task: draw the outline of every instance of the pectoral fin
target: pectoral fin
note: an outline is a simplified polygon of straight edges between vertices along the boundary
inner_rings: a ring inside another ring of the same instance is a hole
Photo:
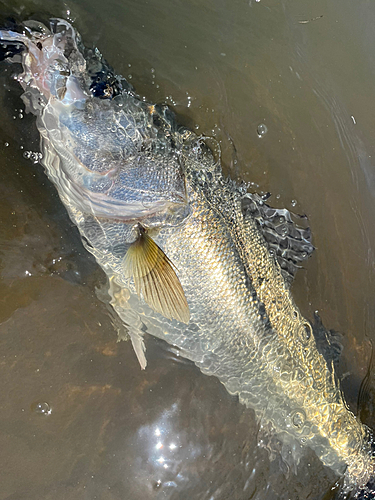
[[[133,277],[138,296],[142,292],[143,298],[150,307],[164,316],[169,319],[175,319],[187,324],[189,322],[190,314],[189,309],[183,289],[169,259],[140,225],[140,227],[138,239],[130,246],[124,258],[123,265],[126,278]]]

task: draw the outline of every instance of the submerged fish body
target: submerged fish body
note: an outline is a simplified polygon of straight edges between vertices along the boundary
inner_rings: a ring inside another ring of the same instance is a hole
[[[306,446],[312,448],[324,464],[345,477],[347,488],[365,488],[374,475],[374,461],[370,432],[346,407],[334,370],[317,347],[312,326],[301,314],[290,293],[289,284],[297,263],[311,253],[312,247],[307,232],[294,226],[287,211],[269,209],[259,197],[223,178],[220,167],[205,143],[192,132],[177,126],[168,107],[154,106],[140,100],[129,85],[111,72],[99,52],[85,49],[73,27],[64,20],[54,19],[50,30],[34,22],[25,23],[22,32],[0,30],[0,41],[10,49],[3,57],[22,58],[23,72],[18,78],[24,90],[23,98],[28,110],[36,114],[45,169],[82,236],[83,243],[108,275],[111,304],[125,324],[142,367],[146,366],[143,333],[147,332],[179,348],[182,355],[194,361],[204,373],[217,376],[231,394],[238,394],[240,401],[254,410],[259,419],[270,424],[285,445],[297,453]],[[136,250],[143,238],[147,238],[142,259]],[[278,249],[280,240],[288,243],[287,248]]]

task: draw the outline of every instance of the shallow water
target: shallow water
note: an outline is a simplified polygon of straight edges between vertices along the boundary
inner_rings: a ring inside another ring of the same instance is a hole
[[[0,124],[0,394],[0,499],[109,499],[113,500],[180,499],[234,500],[257,499],[330,499],[336,477],[308,452],[294,475],[269,448],[277,448],[255,421],[253,412],[240,405],[213,377],[204,377],[194,365],[175,355],[167,345],[152,338],[147,339],[148,368],[141,373],[130,343],[116,343],[117,321],[95,293],[105,282],[104,276],[82,246],[77,233],[41,167],[23,156],[24,151],[38,151],[38,139],[33,118],[23,114],[18,85],[10,78],[15,69],[2,64],[0,74],[0,94],[2,117]],[[177,113],[180,121],[220,142],[224,167],[231,177],[253,183],[252,190],[273,193],[268,203],[308,215],[317,251],[297,276],[293,289],[297,302],[309,319],[317,309],[326,325],[343,333],[344,350],[339,368],[348,404],[375,428],[375,381],[371,370],[359,408],[357,403],[361,383],[368,371],[374,334],[375,171],[374,167],[375,47],[375,5],[369,0],[212,1],[108,0],[104,3],[94,0],[35,2],[0,2],[0,18],[13,14],[47,20],[50,15],[72,18],[87,45],[96,44],[118,72],[131,79],[138,92],[152,102],[168,102]]]

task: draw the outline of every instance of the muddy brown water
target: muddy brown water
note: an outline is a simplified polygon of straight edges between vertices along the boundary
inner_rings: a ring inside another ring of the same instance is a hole
[[[167,345],[151,337],[147,339],[148,370],[140,371],[130,343],[116,343],[116,320],[96,295],[105,282],[105,276],[82,246],[78,234],[39,165],[24,157],[24,151],[38,152],[38,140],[33,118],[24,114],[18,84],[11,79],[15,69],[2,63],[0,70],[0,395],[0,499],[25,500],[44,499],[157,500],[162,499],[237,500],[258,499],[321,499],[335,496],[331,489],[337,478],[308,452],[295,473],[283,464],[251,412],[231,397],[214,377],[204,377],[194,365],[175,355]],[[375,178],[375,31],[375,4],[369,0],[288,0],[175,0],[136,0],[20,2],[0,2],[0,18],[11,15],[47,20],[51,15],[72,19],[87,45],[96,45],[117,71],[129,79],[139,93],[150,101],[169,103],[183,123],[220,142],[224,169],[234,178],[252,182],[251,190],[272,193],[269,204],[308,215],[316,251],[297,276],[292,292],[305,315],[311,318],[317,309],[327,327],[342,332],[344,349],[339,368],[348,405],[369,425],[375,427],[375,380],[369,365],[375,334],[374,322]],[[361,383],[367,373],[367,382],[358,406]]]

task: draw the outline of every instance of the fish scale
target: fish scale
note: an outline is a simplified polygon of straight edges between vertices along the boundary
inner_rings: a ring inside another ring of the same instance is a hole
[[[229,295],[235,298],[235,304],[227,321],[220,321],[212,328],[211,335],[217,335],[228,328],[230,332],[225,348],[228,360],[246,362],[238,351],[253,352],[252,358],[253,368],[244,372],[247,379],[253,380],[252,372],[264,369],[264,379],[257,375],[258,404],[263,417],[263,410],[272,408],[274,427],[282,431],[286,421],[276,414],[281,409],[279,404],[272,407],[272,394],[286,396],[289,412],[300,410],[306,415],[306,427],[315,425],[318,431],[315,437],[312,432],[305,436],[324,463],[341,472],[343,463],[347,463],[353,453],[362,448],[366,434],[362,426],[352,413],[347,411],[334,378],[323,357],[317,350],[313,336],[301,343],[300,332],[305,332],[306,319],[302,318],[280,273],[254,221],[244,223],[239,200],[234,205],[233,194],[224,192],[220,203],[214,204],[208,193],[200,193],[197,199],[207,199],[210,207],[203,215],[192,214],[191,218],[206,222],[200,224],[202,241],[194,240],[192,249],[209,244],[211,249],[209,259],[204,253],[198,261],[181,263],[181,270],[199,266],[210,268],[211,262],[220,261],[227,269],[224,286],[232,285]],[[230,378],[233,387],[233,376],[238,379],[235,392],[245,404],[254,408],[253,395],[248,391],[244,397],[241,392],[242,372],[238,377],[231,366],[232,373],[228,372],[228,363],[220,358],[221,370],[208,371],[226,380]],[[226,214],[217,219],[217,223],[230,229],[230,237],[219,236],[220,242],[227,241],[227,251],[213,245],[218,240],[211,238],[211,233],[220,234],[217,227],[210,221],[209,212],[219,212],[224,202],[231,206],[231,217]],[[228,297],[219,295],[216,284],[211,281],[203,299],[206,307],[211,302],[228,305]],[[179,255],[168,242],[163,242],[163,246],[180,268]],[[181,236],[181,241],[175,244],[178,249],[183,242],[191,239],[192,233],[197,236],[197,227],[194,223],[192,230]],[[264,306],[273,331],[268,331],[266,323],[259,311],[259,300]],[[244,276],[244,266],[259,299],[255,301]],[[298,380],[291,380],[291,374],[298,369],[302,375]],[[289,431],[298,437],[305,432],[290,427]],[[218,312],[209,308],[207,312],[216,318]],[[234,334],[233,324],[240,328],[238,335]],[[255,384],[246,382],[254,393]],[[320,410],[320,406],[331,409],[327,412]],[[241,322],[239,304],[243,305]],[[233,344],[234,352],[229,349],[229,343]],[[188,286],[181,277],[184,289]],[[282,307],[275,307],[278,300]],[[275,370],[275,361],[280,366]],[[200,367],[206,372],[203,362]],[[353,450],[353,441],[358,449]],[[314,440],[319,443],[315,449]],[[242,282],[243,289],[237,285]],[[263,397],[268,391],[269,397]],[[336,432],[341,425],[341,432]]]

